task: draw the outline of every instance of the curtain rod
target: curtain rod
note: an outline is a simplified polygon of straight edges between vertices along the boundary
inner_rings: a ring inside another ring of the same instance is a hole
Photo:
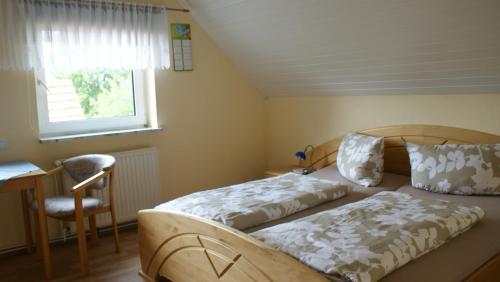
[[[153,4],[150,6],[156,9],[161,9],[169,11],[174,11],[188,13],[191,11],[189,9],[179,8],[173,8],[167,7],[160,5],[155,5]],[[148,4],[146,3],[137,3],[125,2],[121,4],[135,4],[139,6],[148,6]],[[113,3],[113,1],[110,2]]]
[[[191,11],[189,9],[179,8],[172,8],[159,5],[152,5],[150,6],[154,8],[156,9],[160,9],[170,11],[174,11],[188,13]],[[150,5],[147,4],[126,2],[122,3],[117,2],[119,3],[116,4],[134,4],[139,6],[143,6],[145,7]],[[113,3],[113,1],[110,2]]]
[[[190,11],[189,9],[175,8],[164,7],[158,6],[158,8],[163,9],[170,11],[175,11],[189,13]],[[153,7],[155,7],[154,5]]]
[[[179,8],[173,8],[167,7],[160,5],[151,5],[139,3],[125,2],[116,2],[112,1],[106,2],[98,2],[91,0],[87,1],[69,0],[66,1],[62,0],[48,1],[50,0],[35,0],[32,2],[36,3],[40,3],[43,2],[51,4],[66,4],[70,3],[75,4],[86,5],[90,4],[91,5],[95,5],[97,4],[105,6],[106,5],[135,5],[141,7],[145,7],[149,6],[153,8],[154,9],[180,12],[189,13],[190,11],[189,9]],[[24,0],[22,1],[31,2],[28,0]]]

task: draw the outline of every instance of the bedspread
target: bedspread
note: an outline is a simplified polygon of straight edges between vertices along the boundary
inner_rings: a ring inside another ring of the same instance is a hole
[[[348,281],[376,281],[412,260],[440,246],[452,238],[466,231],[484,216],[483,210],[475,206],[470,207],[442,200],[420,198],[399,192],[381,192],[363,200],[296,220],[257,231],[251,235],[276,248],[296,258],[313,268],[330,276],[342,278]]]
[[[343,197],[348,193],[348,185],[294,173],[288,173],[280,176],[238,184],[222,188],[199,192],[178,198],[158,206],[155,209],[183,212],[220,222],[237,229],[243,229],[281,218],[314,206]]]

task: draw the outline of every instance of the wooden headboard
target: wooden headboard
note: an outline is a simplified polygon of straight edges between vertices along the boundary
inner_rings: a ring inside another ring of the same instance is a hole
[[[384,137],[385,144],[384,161],[384,171],[389,172],[406,175],[410,175],[410,168],[408,156],[406,149],[405,142],[410,142],[420,144],[443,144],[447,143],[454,144],[469,144],[500,143],[500,136],[466,129],[442,126],[428,125],[397,125],[358,131],[356,132],[372,136]],[[312,167],[316,169],[320,169],[336,162],[338,148],[342,140],[342,136],[315,147],[314,151],[309,151],[305,161],[300,161],[300,166],[305,167]]]

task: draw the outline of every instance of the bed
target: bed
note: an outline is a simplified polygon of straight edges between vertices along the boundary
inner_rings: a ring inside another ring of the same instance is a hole
[[[219,223],[183,213],[152,210],[139,211],[139,239],[141,262],[140,276],[149,281],[329,281],[324,276],[297,260],[267,245],[247,234],[263,228],[282,223],[363,199],[380,191],[398,191],[423,197],[447,199],[460,202],[477,205],[483,209],[486,214],[482,221],[470,230],[439,248],[408,264],[385,277],[382,281],[496,281],[500,275],[500,197],[474,196],[456,196],[432,193],[412,188],[409,179],[410,170],[408,156],[405,146],[406,141],[424,144],[458,143],[463,144],[500,143],[500,136],[469,130],[449,127],[421,125],[406,125],[377,128],[358,132],[374,136],[382,136],[385,140],[385,167],[384,182],[377,187],[353,189],[349,195],[341,199],[317,206],[276,221],[270,222],[241,231],[232,228]],[[312,176],[320,178],[339,179],[335,166],[336,154],[342,138],[336,138],[317,147],[311,156],[311,163],[301,163],[302,166],[311,166],[318,170]]]

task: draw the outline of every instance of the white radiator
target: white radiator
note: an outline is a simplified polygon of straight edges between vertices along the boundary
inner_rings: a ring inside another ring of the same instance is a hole
[[[116,214],[118,223],[123,223],[133,221],[137,219],[137,212],[142,209],[152,208],[161,202],[161,197],[158,152],[155,147],[141,149],[114,153],[108,153],[116,158],[115,173],[115,200]],[[69,189],[77,183],[73,179],[64,173],[62,179],[62,185],[58,185],[59,193],[70,194]],[[106,227],[111,225],[111,218],[109,213],[105,213],[97,216],[97,227]],[[108,188],[101,190],[94,190],[94,195],[107,203],[109,202]],[[75,231],[74,223],[64,223],[63,226],[66,231],[69,226],[71,233]],[[57,160],[56,165],[61,164],[62,160]]]

